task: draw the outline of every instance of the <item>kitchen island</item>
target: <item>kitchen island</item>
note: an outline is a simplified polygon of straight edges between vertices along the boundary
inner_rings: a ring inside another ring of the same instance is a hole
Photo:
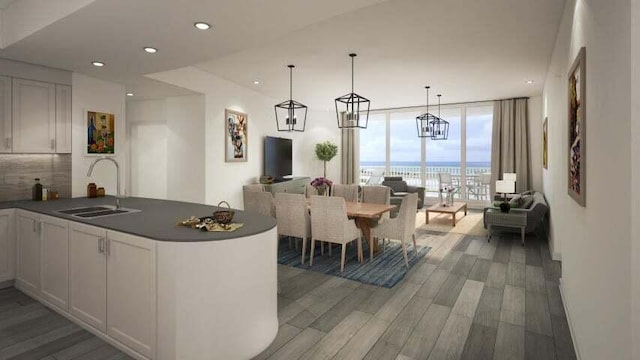
[[[17,262],[16,287],[20,289],[133,356],[142,359],[247,359],[259,353],[271,343],[278,330],[277,306],[277,235],[275,219],[236,210],[234,221],[244,223],[243,227],[233,232],[204,232],[176,225],[177,221],[193,216],[210,216],[216,207],[191,203],[139,198],[122,199],[122,207],[141,211],[93,219],[78,218],[58,212],[63,209],[116,204],[113,197],[91,199],[81,198],[41,202],[23,201],[0,203],[0,211],[15,211]]]

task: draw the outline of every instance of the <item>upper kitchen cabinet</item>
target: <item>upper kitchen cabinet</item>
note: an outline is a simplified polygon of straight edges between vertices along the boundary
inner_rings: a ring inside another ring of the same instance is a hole
[[[12,152],[12,131],[11,90],[11,78],[7,76],[0,76],[0,153],[8,153]]]
[[[56,138],[55,136],[56,153],[71,153],[72,149],[72,142],[71,138],[72,132],[72,110],[71,105],[72,93],[71,86],[55,84],[56,92]]]
[[[56,84],[29,80],[13,78],[12,87],[12,119],[13,153],[56,153]]]

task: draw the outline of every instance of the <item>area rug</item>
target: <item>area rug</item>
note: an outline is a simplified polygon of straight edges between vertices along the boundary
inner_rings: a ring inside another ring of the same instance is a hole
[[[289,249],[288,238],[283,237],[279,246],[278,263],[299,268],[357,281],[366,284],[390,288],[399,282],[415,264],[427,254],[431,247],[418,245],[418,256],[414,250],[412,244],[407,247],[410,268],[406,268],[400,242],[392,241],[386,247],[385,251],[375,255],[372,261],[369,261],[369,252],[367,244],[363,244],[363,251],[365,255],[365,260],[362,264],[357,261],[356,246],[347,245],[345,265],[344,272],[340,271],[341,245],[334,246],[330,257],[326,246],[324,255],[320,255],[320,245],[316,244],[313,266],[309,266],[309,257],[305,258],[305,264],[300,264],[301,250]]]
[[[445,214],[429,213],[429,224],[425,224],[425,214],[424,210],[421,210],[416,219],[416,227],[425,230],[441,232],[448,232],[455,233],[478,236],[486,236],[487,232],[483,224],[483,213],[480,211],[476,211],[470,210],[466,216],[461,211],[457,215],[456,227],[452,226],[452,222],[451,215]]]

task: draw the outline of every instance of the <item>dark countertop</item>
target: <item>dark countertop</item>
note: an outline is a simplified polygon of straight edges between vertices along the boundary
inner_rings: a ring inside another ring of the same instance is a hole
[[[232,232],[204,232],[188,227],[176,226],[177,222],[193,215],[199,217],[210,216],[218,207],[200,204],[165,200],[130,197],[121,199],[121,207],[142,211],[134,212],[122,215],[109,216],[96,219],[84,219],[56,212],[60,210],[88,206],[115,205],[115,198],[111,196],[99,198],[77,198],[38,202],[29,200],[0,202],[0,209],[17,208],[95,226],[161,241],[182,242],[192,242],[224,240],[254,235],[270,230],[276,226],[276,219],[235,209],[234,222],[244,223],[244,227]]]

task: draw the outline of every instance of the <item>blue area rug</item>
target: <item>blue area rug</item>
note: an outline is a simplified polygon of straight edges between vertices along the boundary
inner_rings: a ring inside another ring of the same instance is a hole
[[[416,256],[412,244],[408,245],[409,270],[405,265],[400,242],[394,241],[388,243],[384,252],[380,252],[374,256],[373,260],[369,262],[369,252],[368,245],[363,241],[364,262],[360,264],[357,260],[356,246],[347,245],[347,249],[344,272],[340,272],[341,245],[333,245],[332,256],[329,256],[326,245],[324,255],[320,255],[320,244],[316,241],[316,246],[313,266],[309,266],[309,256],[305,257],[305,264],[300,264],[301,252],[301,244],[299,244],[299,250],[289,249],[288,237],[283,237],[280,242],[278,258],[278,263],[285,265],[345,278],[367,284],[390,288],[396,285],[416,263],[426,255],[431,248],[418,246],[418,255]]]

